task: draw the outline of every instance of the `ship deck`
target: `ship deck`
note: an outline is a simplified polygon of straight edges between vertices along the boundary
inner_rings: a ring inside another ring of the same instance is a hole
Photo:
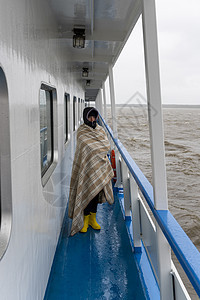
[[[119,204],[119,200],[115,192],[115,202],[111,207],[108,203],[98,205],[97,219],[102,229],[98,232],[89,227],[88,233],[77,233],[74,237],[69,237],[71,223],[66,214],[64,221],[63,226],[56,252],[44,300],[63,299],[132,299],[139,300],[146,299],[139,275],[138,269],[133,254],[122,212]]]

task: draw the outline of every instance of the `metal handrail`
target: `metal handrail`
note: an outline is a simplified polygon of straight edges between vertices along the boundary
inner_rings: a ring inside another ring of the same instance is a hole
[[[135,180],[142,193],[148,204],[156,220],[167,240],[171,248],[175,254],[180,263],[199,297],[200,295],[200,253],[189,238],[173,216],[169,210],[155,210],[154,204],[153,187],[139,168],[134,161],[128,152],[119,139],[115,139],[112,131],[110,127],[106,124],[104,119],[100,116],[101,120],[126,164],[131,174]]]

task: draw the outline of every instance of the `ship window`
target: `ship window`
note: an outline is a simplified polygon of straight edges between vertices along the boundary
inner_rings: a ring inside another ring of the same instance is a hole
[[[81,99],[81,108],[80,119],[82,123],[83,117],[82,118],[83,113],[83,99]]]
[[[80,121],[81,111],[81,101],[79,97],[78,100],[78,125],[80,125]]]
[[[73,131],[77,130],[76,129],[77,121],[76,123],[77,113],[76,104],[77,100],[75,96],[73,99]]]
[[[11,165],[10,142],[10,137],[9,116],[10,118],[9,111],[9,103],[7,83],[5,75],[1,67],[0,70],[0,142],[0,202],[0,260],[5,253],[9,243],[11,231],[12,219],[12,204],[11,183]]]
[[[54,167],[49,170],[50,166],[54,163],[55,147],[55,129],[56,117],[55,119],[56,113],[56,91],[55,89],[44,84],[42,84],[40,91],[40,143],[41,157],[40,155],[41,172],[42,178],[44,177],[43,184],[45,184],[50,176]],[[43,176],[47,173],[45,177]]]
[[[69,94],[65,94],[64,105],[64,134],[65,144],[69,139],[69,119],[70,103],[70,96]]]

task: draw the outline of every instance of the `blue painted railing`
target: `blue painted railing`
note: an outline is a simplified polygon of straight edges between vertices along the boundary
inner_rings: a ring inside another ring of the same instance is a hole
[[[113,141],[126,164],[131,174],[134,178],[136,182],[148,204],[155,218],[166,238],[171,248],[174,252],[190,281],[199,297],[200,297],[200,253],[178,223],[171,213],[167,210],[157,210],[154,208],[153,187],[136,164],[126,149],[123,145],[119,140],[114,138],[111,128],[105,123],[104,119],[100,116],[103,123],[106,129]]]

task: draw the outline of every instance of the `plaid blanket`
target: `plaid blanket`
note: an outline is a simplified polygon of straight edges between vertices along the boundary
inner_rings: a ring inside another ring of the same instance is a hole
[[[72,220],[71,236],[75,234],[82,229],[84,222],[84,210],[91,200],[99,193],[99,203],[103,203],[107,200],[110,205],[114,202],[111,180],[114,175],[113,170],[106,153],[110,150],[110,145],[104,130],[101,126],[97,125],[95,129],[94,129],[84,124],[79,127],[77,134],[77,143],[74,161],[73,163],[71,180],[70,185],[70,190],[68,211],[68,215]]]

